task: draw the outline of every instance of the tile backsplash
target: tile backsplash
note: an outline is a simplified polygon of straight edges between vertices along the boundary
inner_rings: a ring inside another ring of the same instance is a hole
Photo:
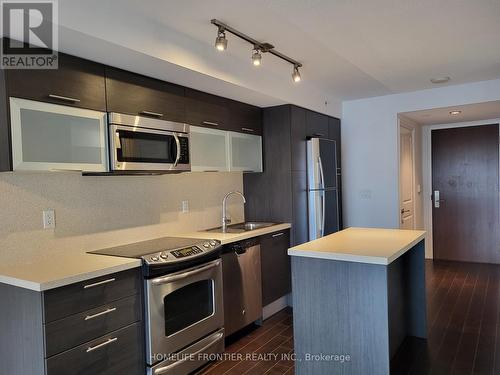
[[[167,235],[210,228],[220,225],[221,205],[224,195],[231,190],[243,190],[242,173],[188,173],[158,176],[136,176],[92,177],[70,172],[54,172],[50,173],[0,173],[0,256],[17,257],[29,252],[31,256],[43,256],[49,251],[77,251],[88,250]],[[238,199],[230,199],[227,211],[235,223],[244,219],[243,203]],[[55,210],[56,226],[54,230],[43,230],[42,211],[49,208]],[[181,213],[181,203],[184,199],[189,202],[189,213]]]

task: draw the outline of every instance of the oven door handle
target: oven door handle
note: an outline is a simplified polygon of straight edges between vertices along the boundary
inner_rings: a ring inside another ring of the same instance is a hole
[[[154,370],[154,375],[156,375],[165,374],[169,372],[179,365],[185,362],[191,357],[195,357],[199,354],[205,351],[223,338],[224,334],[223,332],[218,332],[211,341],[191,355],[184,358],[169,365],[162,367],[160,367]]]
[[[203,266],[196,268],[192,270],[176,274],[166,276],[153,279],[152,282],[153,285],[160,285],[172,282],[186,278],[216,267],[220,265],[221,261],[222,260],[218,259]]]
[[[176,155],[176,159],[174,163],[174,167],[178,167],[177,166],[180,160],[181,154],[180,144],[179,137],[174,133],[173,135],[175,139],[176,145],[176,151],[177,149]]]

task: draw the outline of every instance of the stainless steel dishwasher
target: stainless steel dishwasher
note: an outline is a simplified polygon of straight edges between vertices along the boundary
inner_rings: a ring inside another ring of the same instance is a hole
[[[223,265],[223,287],[224,309],[224,325],[226,337],[231,334],[259,319],[262,317],[261,263],[260,258],[260,244],[258,239],[250,239],[224,246],[222,257]]]

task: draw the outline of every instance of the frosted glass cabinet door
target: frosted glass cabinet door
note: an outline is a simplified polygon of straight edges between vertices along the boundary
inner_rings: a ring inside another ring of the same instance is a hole
[[[262,172],[262,137],[260,136],[240,133],[233,132],[229,132],[230,142],[230,151],[231,155],[230,160],[230,170],[233,171],[256,172]]]
[[[107,170],[106,134],[106,113],[102,112],[16,98],[10,98],[13,165],[13,170],[77,170],[99,172]]]
[[[229,171],[229,136],[227,131],[190,126],[190,143],[191,171]]]

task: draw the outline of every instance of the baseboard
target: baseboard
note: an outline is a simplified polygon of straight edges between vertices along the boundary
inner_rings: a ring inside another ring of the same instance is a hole
[[[275,314],[288,306],[289,306],[289,295],[287,295],[282,297],[263,307],[263,318],[264,320]]]

